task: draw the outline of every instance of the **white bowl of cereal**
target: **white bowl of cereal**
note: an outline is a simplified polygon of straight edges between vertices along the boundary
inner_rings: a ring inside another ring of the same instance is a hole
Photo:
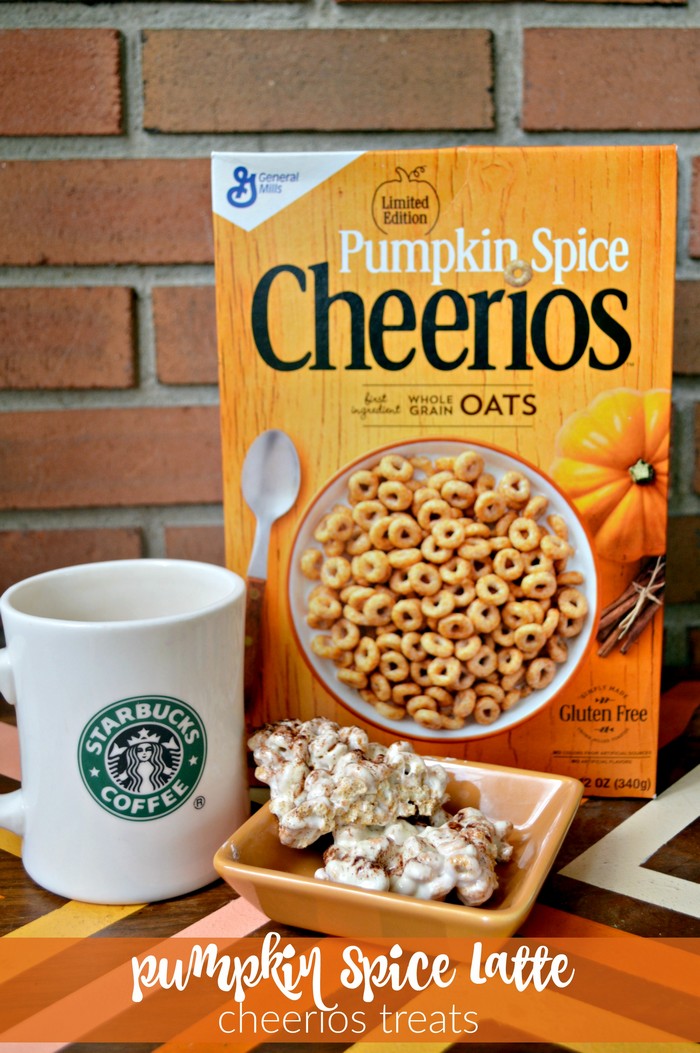
[[[584,658],[593,637],[598,609],[598,589],[592,544],[581,518],[560,489],[532,465],[510,452],[481,443],[425,438],[376,449],[346,465],[315,495],[300,520],[290,557],[288,594],[292,624],[301,652],[316,677],[340,704],[368,723],[407,738],[435,741],[474,739],[503,732],[536,714],[560,692]]]

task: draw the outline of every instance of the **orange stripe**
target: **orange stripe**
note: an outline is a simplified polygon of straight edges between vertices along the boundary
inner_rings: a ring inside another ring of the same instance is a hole
[[[0,773],[10,778],[20,781],[21,773],[17,727],[0,721]]]
[[[118,906],[95,904],[71,900],[6,934],[3,938],[31,938],[54,937],[72,939],[79,939],[92,936],[109,926],[142,909],[145,904]]]

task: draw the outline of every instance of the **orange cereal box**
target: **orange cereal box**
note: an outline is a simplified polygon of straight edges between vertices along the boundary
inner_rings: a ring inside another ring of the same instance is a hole
[[[323,717],[359,726],[379,742],[408,739],[417,751],[577,776],[594,795],[649,797],[655,792],[667,513],[675,247],[676,153],[674,147],[474,148],[312,154],[214,154],[212,164],[227,562],[249,581],[247,696],[250,728],[285,718]]]

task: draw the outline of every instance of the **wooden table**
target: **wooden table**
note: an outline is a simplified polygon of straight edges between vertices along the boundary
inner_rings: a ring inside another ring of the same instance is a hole
[[[657,799],[584,799],[522,935],[526,936],[555,931],[559,925],[573,934],[602,934],[610,927],[644,937],[700,937],[700,682],[684,682],[666,690],[663,700]],[[261,937],[270,930],[293,936],[293,931],[268,920],[235,896],[221,880],[198,892],[169,901],[137,907],[99,907],[68,902],[38,887],[25,873],[21,864],[19,839],[0,830],[0,935],[28,936],[145,937],[157,940],[181,933],[203,938],[224,931],[229,935]],[[0,702],[0,793],[18,786],[16,734],[13,709]],[[648,858],[637,859],[628,839],[617,836],[622,831],[632,832],[653,849]],[[112,1053],[109,1046],[80,1044],[66,1047],[57,1042],[52,1048]],[[156,1043],[127,1046],[134,1053],[161,1048]],[[261,1043],[256,1050],[283,1049],[281,1043]],[[340,1053],[349,1045],[335,1042],[326,1047]],[[612,878],[609,864],[611,851],[617,862]],[[684,800],[685,814],[679,818],[678,799]],[[293,1043],[288,1050],[303,1051],[304,1043]],[[323,1050],[319,1043],[305,1047]],[[689,793],[673,793],[680,786]],[[539,1050],[562,1048],[544,1045]],[[471,1042],[464,1049],[479,1048]]]

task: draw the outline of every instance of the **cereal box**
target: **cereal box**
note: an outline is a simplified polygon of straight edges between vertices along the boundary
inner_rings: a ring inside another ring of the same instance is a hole
[[[215,154],[212,162],[227,562],[250,581],[248,724],[318,716],[361,727],[381,743],[405,738],[420,752],[574,775],[596,795],[652,796],[655,788],[668,480],[676,180],[675,148],[640,147],[483,148],[312,154]]]

